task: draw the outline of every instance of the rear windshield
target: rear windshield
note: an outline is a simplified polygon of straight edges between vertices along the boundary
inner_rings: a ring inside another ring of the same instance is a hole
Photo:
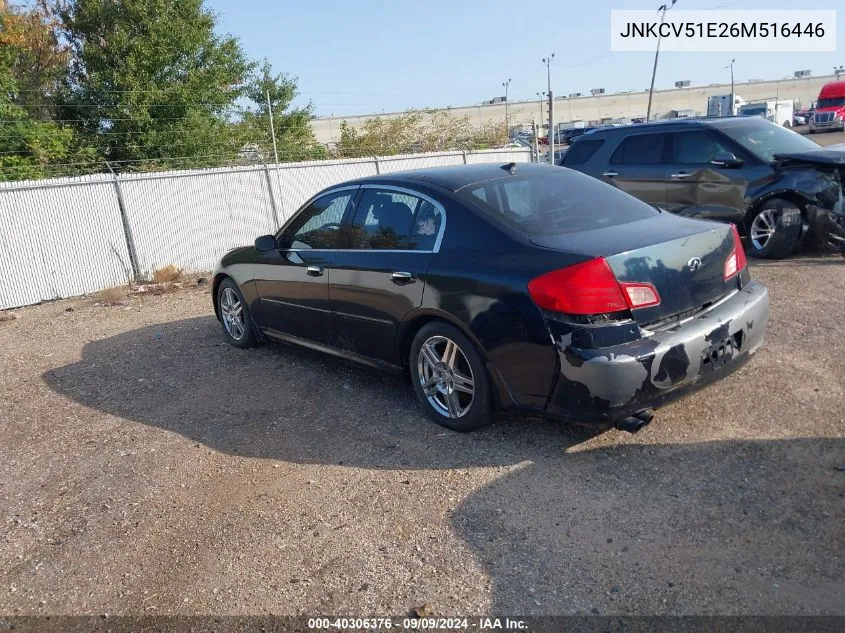
[[[458,192],[459,196],[467,198],[495,219],[518,231],[531,235],[568,233],[602,228],[641,220],[659,214],[655,208],[612,186],[579,172],[561,168],[550,168],[541,172],[509,176],[469,185]]]

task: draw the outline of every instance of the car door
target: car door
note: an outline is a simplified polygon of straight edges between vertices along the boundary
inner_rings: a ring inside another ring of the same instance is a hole
[[[382,362],[397,364],[396,341],[399,325],[407,313],[421,305],[423,296],[425,275],[439,246],[445,227],[445,212],[441,204],[427,195],[406,188],[382,185],[362,185],[343,249],[339,250],[329,274],[329,292],[332,304],[332,344],[342,350]]]
[[[667,140],[671,138],[671,134],[661,132],[629,135],[625,137],[610,157],[609,163],[603,171],[597,175],[600,179],[621,189],[648,203],[661,207],[666,204],[665,187],[669,166],[666,160]]]
[[[749,157],[733,142],[708,129],[693,129],[676,132],[672,135],[670,157],[672,169],[666,184],[667,209],[672,212],[687,216],[731,222],[742,224],[745,212],[745,192],[748,181],[763,177],[770,171]],[[743,163],[727,163],[716,158],[724,158],[724,154],[734,154]]]
[[[277,235],[279,249],[259,253],[255,270],[257,305],[256,320],[264,332],[277,336],[290,336],[321,344],[328,344],[330,327],[329,272],[341,239],[343,222],[357,190],[356,186],[336,189],[322,195],[305,205]]]

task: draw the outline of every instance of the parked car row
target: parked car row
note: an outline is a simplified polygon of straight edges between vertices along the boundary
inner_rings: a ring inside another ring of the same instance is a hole
[[[584,172],[654,205],[680,215],[734,223],[746,240],[746,247],[752,256],[766,258],[784,258],[799,245],[810,243],[843,251],[845,247],[845,203],[842,198],[845,179],[845,152],[834,149],[823,149],[811,140],[759,117],[728,117],[703,119],[685,119],[596,130],[575,140],[557,164]]]

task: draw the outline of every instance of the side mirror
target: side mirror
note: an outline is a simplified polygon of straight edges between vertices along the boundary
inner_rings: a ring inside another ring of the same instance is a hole
[[[743,164],[743,160],[738,158],[732,152],[718,152],[710,162],[710,164],[718,167],[733,168],[739,167]]]
[[[267,252],[272,251],[278,249],[278,244],[275,236],[271,235],[264,235],[257,238],[254,244],[257,251],[262,252]]]

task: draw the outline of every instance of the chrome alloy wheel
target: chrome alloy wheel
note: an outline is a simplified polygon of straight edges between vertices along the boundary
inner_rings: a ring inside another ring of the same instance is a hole
[[[775,233],[777,224],[779,211],[776,209],[763,209],[759,214],[755,216],[751,224],[750,237],[753,245],[756,250],[762,250]]]
[[[429,404],[441,415],[454,419],[460,418],[468,412],[474,400],[475,387],[472,370],[465,355],[455,342],[445,336],[432,336],[424,342],[420,350],[418,360],[418,372],[420,384]]]
[[[239,341],[244,337],[246,330],[243,311],[243,306],[235,291],[231,288],[227,287],[222,290],[220,301],[220,308],[222,320],[225,328],[228,333],[235,341]]]

